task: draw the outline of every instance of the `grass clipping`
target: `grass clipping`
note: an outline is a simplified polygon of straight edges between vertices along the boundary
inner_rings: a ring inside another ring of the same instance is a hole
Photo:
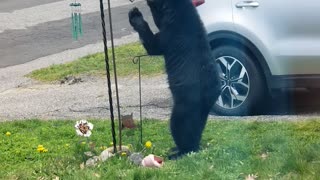
[[[27,75],[27,77],[35,79],[39,81],[46,82],[51,82],[63,80],[65,77],[72,76],[92,75],[97,76],[105,75],[105,66],[104,53],[98,53],[89,55],[68,63],[49,66],[49,67],[36,70]],[[133,57],[146,54],[146,53],[143,47],[140,43],[132,43],[120,46],[115,48],[115,56],[117,68],[117,72],[118,76],[125,76],[138,75],[138,65],[132,63]],[[162,74],[164,71],[164,62],[162,57],[144,57],[141,61],[141,71],[142,75],[150,76]],[[113,75],[113,65],[112,58],[110,58],[110,65],[111,75]],[[109,57],[112,57],[111,49],[108,50]]]

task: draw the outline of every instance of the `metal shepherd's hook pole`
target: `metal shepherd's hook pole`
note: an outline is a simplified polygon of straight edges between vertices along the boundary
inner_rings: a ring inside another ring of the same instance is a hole
[[[110,72],[109,59],[108,55],[107,38],[105,24],[105,18],[104,11],[103,0],[100,0],[100,7],[101,15],[102,29],[103,37],[104,49],[106,68],[107,79],[108,89],[109,100],[110,110],[111,121],[112,135],[113,139],[114,153],[116,153],[117,152],[116,143],[115,124],[114,121],[113,107],[112,94],[111,85]],[[111,2],[107,3],[110,4],[110,3]],[[110,10],[110,7],[109,8]]]
[[[110,0],[108,0],[108,4],[109,20],[110,29],[111,43],[112,52],[113,64],[114,74],[115,82],[116,92],[117,108],[118,112],[119,130],[119,146],[120,152],[122,149],[122,124],[120,114],[120,105],[118,89],[117,71],[116,66],[115,57],[114,44],[113,29],[112,18],[111,7]]]
[[[136,56],[133,58],[133,62],[134,64],[138,64],[139,81],[139,102],[140,118],[140,143],[143,144],[143,132],[142,115],[142,97],[141,80],[141,57],[145,57],[149,55],[139,55],[141,56]]]

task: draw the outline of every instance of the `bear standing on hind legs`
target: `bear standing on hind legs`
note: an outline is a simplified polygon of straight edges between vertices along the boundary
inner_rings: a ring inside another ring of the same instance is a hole
[[[171,116],[170,123],[171,134],[176,145],[176,152],[168,157],[171,159],[175,159],[190,152],[194,152],[198,151],[201,138],[210,110],[220,93],[220,82],[216,64],[212,60],[206,32],[194,6],[192,5],[191,0],[147,0],[147,3],[150,8],[154,21],[159,30],[159,33],[154,34],[140,12],[135,6],[129,13],[129,22],[138,33],[141,41],[149,55],[163,55],[165,60],[165,65],[168,78],[169,87],[171,91],[174,103]]]

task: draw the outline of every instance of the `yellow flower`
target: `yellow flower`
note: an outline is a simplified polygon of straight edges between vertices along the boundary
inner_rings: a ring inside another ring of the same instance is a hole
[[[129,144],[127,145],[129,150],[133,150],[133,148],[132,144]]]
[[[122,156],[126,156],[128,154],[126,152],[122,152],[121,155]]]
[[[42,152],[46,149],[43,147],[38,147],[37,150],[40,154]]]
[[[7,136],[11,136],[11,133],[10,132],[6,132],[5,136],[6,135]]]
[[[146,149],[147,148],[151,148],[152,146],[152,145],[151,141],[147,141],[145,144]]]
[[[107,147],[105,146],[101,146],[100,149],[103,150],[107,149]]]
[[[38,145],[37,150],[39,153],[43,153],[44,151],[44,153],[48,152],[48,149],[44,148],[44,146],[42,145]]]

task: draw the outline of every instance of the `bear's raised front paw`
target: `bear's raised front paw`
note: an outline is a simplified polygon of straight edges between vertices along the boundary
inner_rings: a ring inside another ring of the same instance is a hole
[[[128,16],[129,14],[129,21],[132,27],[133,26],[134,28],[138,28],[138,27],[143,25],[144,23],[143,17],[142,14],[137,7],[135,7],[130,10]]]
[[[129,13],[129,17],[130,19],[134,17],[140,17],[138,16],[142,17],[142,13],[140,11],[137,7],[135,7],[131,9]]]

